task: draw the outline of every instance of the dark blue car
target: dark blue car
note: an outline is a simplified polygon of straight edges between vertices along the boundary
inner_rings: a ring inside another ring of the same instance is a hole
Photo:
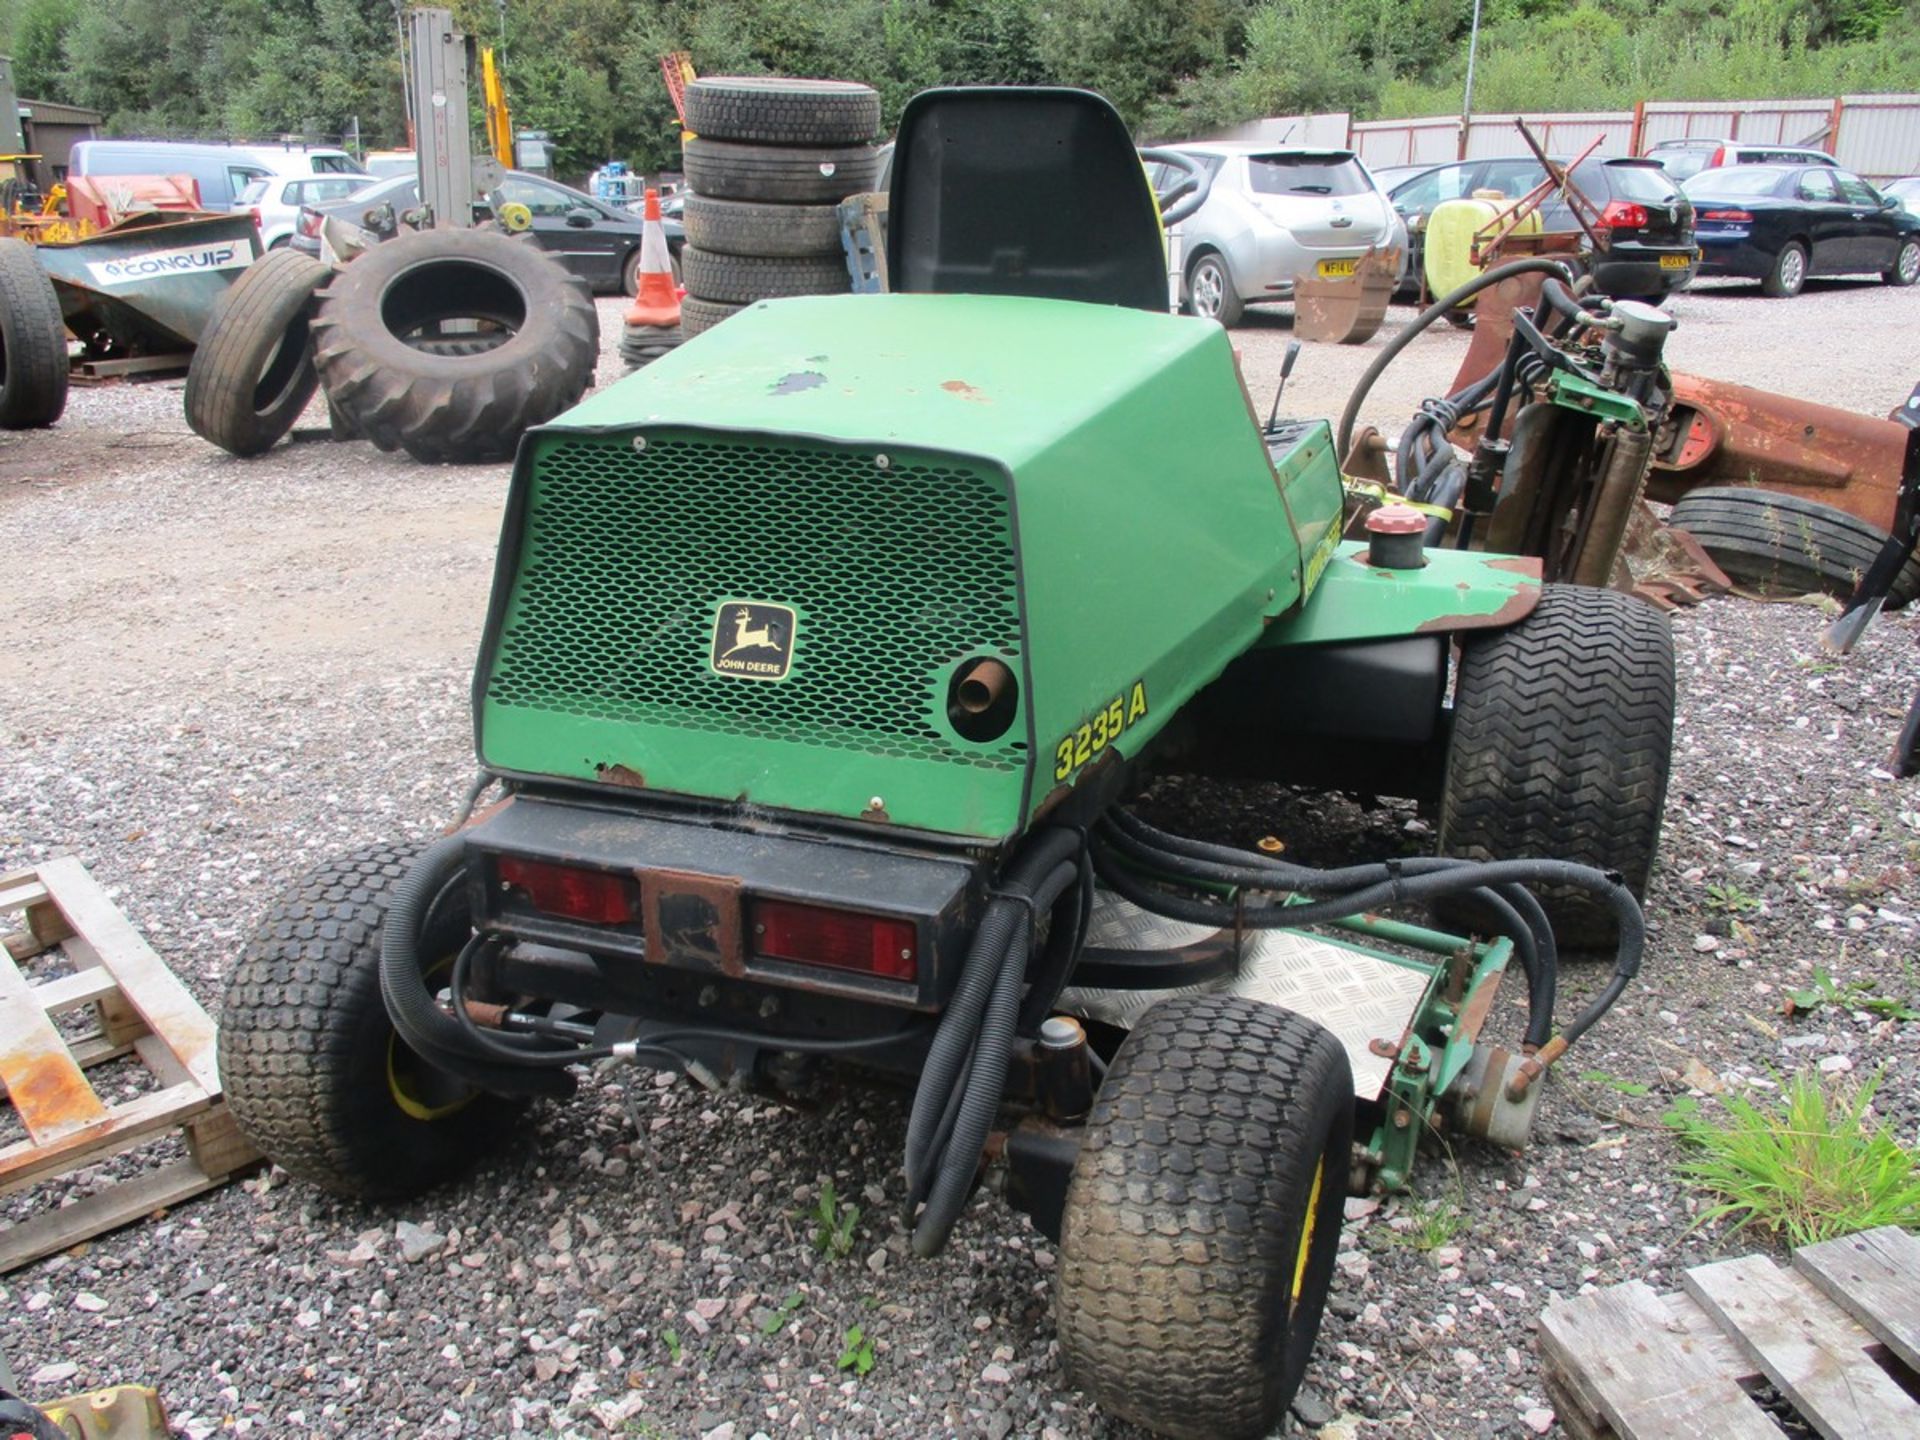
[[[1827,164],[1729,166],[1704,171],[1684,184],[1695,211],[1695,235],[1702,254],[1699,274],[1759,280],[1765,296],[1788,297],[1798,294],[1809,277],[1876,274],[1889,285],[1910,286],[1920,279],[1920,218],[1852,173]]]

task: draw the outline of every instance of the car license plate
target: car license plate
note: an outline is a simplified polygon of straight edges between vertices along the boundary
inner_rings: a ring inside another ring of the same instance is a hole
[[[1321,278],[1336,278],[1353,276],[1357,270],[1358,258],[1329,259],[1318,262],[1317,273]]]
[[[1693,254],[1687,254],[1663,254],[1660,258],[1660,266],[1664,269],[1686,269],[1693,263]]]

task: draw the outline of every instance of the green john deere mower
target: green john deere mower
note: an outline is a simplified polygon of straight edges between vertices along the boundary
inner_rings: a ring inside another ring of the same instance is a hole
[[[1264,1436],[1301,1380],[1330,1283],[1346,1195],[1406,1184],[1422,1136],[1438,1129],[1523,1146],[1547,1066],[1606,1010],[1635,972],[1672,727],[1672,653],[1659,615],[1611,591],[1541,584],[1538,562],[1428,545],[1424,515],[1384,506],[1363,539],[1342,539],[1349,509],[1326,423],[1258,422],[1218,325],[1170,315],[1157,211],[1122,123],[1085,92],[984,90],[923,94],[903,118],[891,193],[891,293],[757,304],[524,439],[514,471],[472,701],[482,779],[505,793],[430,847],[377,846],[323,867],[271,913],[234,974],[220,1037],[226,1094],[246,1133],[293,1174],[352,1196],[399,1196],[433,1185],[488,1148],[516,1097],[566,1094],[578,1064],[637,1062],[717,1083],[787,1083],[819,1061],[912,1081],[903,1181],[915,1252],[936,1253],[983,1180],[1059,1241],[1058,1326],[1070,1378],[1102,1406],[1175,1436]],[[1322,870],[1163,832],[1128,808],[1152,775],[1202,771],[1430,799],[1449,853]],[[1557,931],[1609,937],[1612,977],[1580,1013],[1556,1017]],[[1482,1034],[1498,984],[1517,964],[1527,993],[1524,1034]],[[1484,918],[1478,936],[1429,929],[1428,906],[1452,899]]]

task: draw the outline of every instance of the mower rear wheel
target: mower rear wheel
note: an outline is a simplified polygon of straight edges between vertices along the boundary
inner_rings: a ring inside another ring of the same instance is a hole
[[[196,434],[236,456],[249,457],[266,452],[292,429],[320,384],[311,353],[309,326],[316,292],[332,273],[327,265],[290,249],[279,249],[254,262],[218,300],[190,364],[184,395],[185,418]]]
[[[1834,507],[1799,497],[1750,487],[1706,487],[1689,492],[1674,505],[1668,523],[1691,533],[1730,577],[1766,596],[1823,592],[1845,597],[1852,593],[1888,537],[1867,522]],[[1887,603],[1895,608],[1920,596],[1920,554],[1910,558],[1895,579]]]
[[[1463,636],[1439,818],[1439,849],[1446,855],[1477,859],[1552,858],[1619,872],[1636,897],[1644,897],[1657,847],[1670,768],[1675,702],[1675,659],[1670,626],[1653,606],[1617,592],[1572,585],[1546,585],[1535,611],[1505,630],[1471,632]],[[1537,891],[1562,946],[1595,947],[1612,943],[1616,930],[1610,909],[1586,891],[1544,886]]]
[[[14,238],[0,238],[0,429],[40,428],[52,425],[63,413],[68,393],[68,360],[65,328],[57,295],[32,246]]]
[[[1239,996],[1177,995],[1154,1006],[1122,1044],[1099,1091],[1070,1184],[1063,1221],[1056,1324],[1071,1381],[1111,1412],[1169,1436],[1209,1440],[1267,1436],[1280,1420],[1305,1373],[1332,1278],[1346,1194],[1355,1101],[1348,1059],[1329,1031],[1301,1016]]]
[[[370,1199],[404,1198],[421,1192],[459,1172],[494,1144],[511,1105],[429,1065],[401,1042],[387,1016],[379,981],[382,926],[392,894],[420,851],[414,844],[377,844],[314,869],[268,914],[250,941],[231,979],[222,1008],[217,1055],[226,1098],[239,1127],[263,1153],[297,1177],[342,1195]],[[430,916],[419,950],[434,965],[449,965],[470,932],[464,888],[456,886]]]

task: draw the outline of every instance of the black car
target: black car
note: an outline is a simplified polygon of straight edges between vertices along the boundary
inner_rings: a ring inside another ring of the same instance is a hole
[[[1597,288],[1606,295],[1658,300],[1686,285],[1694,275],[1693,211],[1686,197],[1658,164],[1647,159],[1590,157],[1571,170],[1572,183],[1601,211],[1600,224],[1607,230],[1608,250],[1595,256],[1592,268]],[[1425,220],[1443,200],[1472,196],[1478,190],[1497,190],[1510,199],[1518,199],[1546,179],[1544,168],[1535,157],[1467,160],[1433,167],[1403,179],[1389,193],[1392,203],[1407,222],[1411,254],[1408,275],[1417,289],[1422,271]],[[1548,232],[1575,231],[1581,228],[1563,198],[1556,192],[1541,207],[1542,228]]]
[[[1910,286],[1920,279],[1920,218],[1852,173],[1829,165],[1745,165],[1704,171],[1684,186],[1696,206],[1703,275],[1757,279],[1768,297],[1791,297],[1813,276],[1876,274],[1889,285]]]
[[[509,171],[498,192],[504,202],[524,204],[532,215],[531,231],[537,242],[600,293],[634,293],[643,223],[641,215],[605,203],[576,190],[541,177]],[[389,204],[397,216],[420,204],[417,178],[410,174],[383,181],[344,200],[303,208],[290,245],[297,250],[317,257],[321,221],[330,216],[361,226],[367,213]],[[662,221],[676,273],[684,232],[676,217]],[[477,202],[476,219],[486,219],[491,213],[486,203]]]

